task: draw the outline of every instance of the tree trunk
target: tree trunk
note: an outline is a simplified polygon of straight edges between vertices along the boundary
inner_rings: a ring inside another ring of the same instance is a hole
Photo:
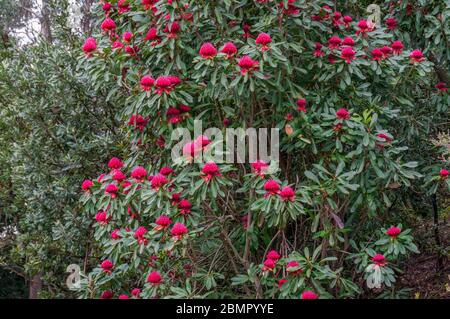
[[[444,263],[444,256],[442,255],[441,248],[441,243],[439,231],[439,218],[437,200],[437,195],[433,193],[432,198],[433,215],[434,225],[433,224],[434,231],[435,243],[437,247],[437,271],[439,271],[443,269]]]
[[[50,15],[50,0],[42,0],[42,5],[40,22],[41,26],[41,34],[44,39],[51,44],[52,40],[51,26]]]
[[[94,1],[95,0],[84,0],[81,9],[82,16],[80,26],[83,33],[83,34],[88,36],[91,34],[92,30],[92,21],[91,8]]]
[[[38,295],[42,288],[42,277],[41,279],[42,274],[41,273],[37,273],[39,274],[34,275],[31,280],[29,284],[29,299],[38,299]]]

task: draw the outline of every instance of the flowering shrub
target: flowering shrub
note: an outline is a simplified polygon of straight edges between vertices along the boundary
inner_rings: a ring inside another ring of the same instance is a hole
[[[193,1],[111,1],[98,7],[98,33],[84,43],[80,69],[109,90],[108,99],[124,107],[119,116],[130,140],[130,145],[122,148],[122,158],[112,158],[99,177],[90,176],[82,183],[81,191],[88,218],[94,219],[95,239],[99,242],[98,265],[84,279],[80,296],[93,298],[218,297],[270,297],[310,299],[356,297],[373,288],[392,287],[398,268],[390,266],[417,251],[409,231],[401,225],[389,228],[394,218],[393,201],[397,193],[422,176],[416,169],[418,162],[405,160],[408,149],[401,136],[396,136],[396,122],[402,118],[411,83],[419,82],[432,71],[432,64],[420,48],[407,46],[396,31],[396,21],[380,26],[348,12],[333,11],[328,5],[301,1],[228,1],[209,3]],[[220,164],[211,160],[209,152],[215,142],[212,136],[197,136],[183,147],[184,160],[171,161],[171,134],[178,125],[193,130],[193,118],[201,118],[204,127],[278,127],[281,131],[279,163]],[[200,164],[194,160],[203,153],[206,160]],[[433,181],[448,181],[443,173]]]

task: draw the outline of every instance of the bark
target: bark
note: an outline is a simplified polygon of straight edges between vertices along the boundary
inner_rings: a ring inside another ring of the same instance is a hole
[[[89,36],[92,32],[92,19],[91,8],[94,1],[95,0],[84,0],[81,9],[82,16],[80,26],[83,33],[84,34]]]
[[[42,5],[40,21],[41,27],[41,34],[44,39],[48,42],[51,43],[53,39],[52,38],[51,26],[50,13],[50,0],[42,0]]]
[[[439,231],[439,218],[437,200],[437,195],[433,194],[431,199],[432,201],[433,212],[433,216],[434,226],[433,224],[434,231],[435,243],[437,247],[437,270],[439,271],[443,269],[444,263],[444,257],[441,252],[441,243]]]
[[[34,275],[30,281],[29,286],[29,299],[38,299],[38,295],[42,288],[42,275],[43,274],[39,273],[35,275]]]

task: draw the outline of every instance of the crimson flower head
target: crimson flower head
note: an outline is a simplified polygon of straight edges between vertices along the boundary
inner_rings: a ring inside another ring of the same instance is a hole
[[[393,50],[391,47],[387,46],[384,46],[380,49],[383,54],[383,55],[385,58],[392,54]]]
[[[296,261],[290,261],[287,263],[286,270],[287,272],[293,275],[296,275],[301,273],[304,271],[301,269],[293,270],[293,268],[297,268],[301,265]]]
[[[163,32],[168,33],[168,37],[171,38],[177,38],[177,34],[178,34],[180,30],[180,26],[178,22],[176,21],[175,21],[170,24],[166,25],[165,30],[164,28]]]
[[[372,258],[372,262],[379,266],[384,266],[386,264],[385,257],[385,256],[381,254],[377,254],[373,257]]]
[[[133,36],[133,33],[132,33],[128,31],[124,33],[122,37],[122,38],[124,42],[129,44],[130,43]]]
[[[120,294],[122,295],[119,295],[118,299],[122,299],[121,300],[125,299],[129,299],[129,296],[125,294]]]
[[[295,200],[295,191],[290,187],[285,187],[281,190],[280,195],[283,201],[291,201],[291,202]]]
[[[440,175],[441,179],[447,179],[449,175],[449,171],[448,170],[443,168],[443,169],[440,170]]]
[[[159,43],[161,41],[159,35],[158,37],[158,33],[157,28],[150,28],[146,35],[144,39],[146,41],[152,41],[152,45]]]
[[[118,5],[119,10],[119,14],[127,12],[130,10],[129,6],[129,2],[128,4],[127,0],[119,0],[117,5]]]
[[[141,115],[140,114],[136,115],[132,114],[130,118],[128,124],[136,127],[142,132],[144,127],[148,124],[149,120],[148,118],[145,118]]]
[[[160,174],[165,175],[163,176],[168,176],[174,173],[173,169],[169,167],[162,167],[160,170]]]
[[[435,88],[442,92],[447,92],[448,88],[446,87],[446,83],[444,82],[440,82],[436,84]]]
[[[315,44],[314,55],[313,53],[314,57],[323,57],[325,54],[322,50],[323,45],[321,43],[317,42]]]
[[[257,44],[262,46],[261,51],[263,52],[269,49],[268,45],[272,42],[272,40],[269,34],[263,32],[258,35],[255,42]]]
[[[195,143],[203,148],[210,144],[211,142],[208,137],[204,135],[201,135],[197,137],[194,142]]]
[[[296,103],[297,105],[297,110],[305,113],[307,112],[306,107],[307,102],[306,101],[305,99],[298,99]]]
[[[158,190],[163,186],[167,184],[168,182],[167,178],[163,175],[159,173],[154,176],[153,177],[151,181],[151,187],[156,190]]]
[[[188,158],[193,158],[201,153],[202,149],[201,145],[196,144],[198,143],[193,142],[189,142],[184,145],[182,150],[183,156],[187,157]]]
[[[339,109],[336,113],[336,117],[339,119],[344,120],[349,120],[350,116],[350,113],[344,108]]]
[[[267,163],[261,160],[257,160],[256,162],[251,163],[251,166],[254,172],[257,176],[264,177],[265,173],[269,166]]]
[[[167,76],[161,76],[156,79],[156,84],[157,90],[155,91],[159,94],[165,93],[170,94],[176,84],[176,80],[177,78],[179,82],[179,78],[175,77]]]
[[[308,290],[304,291],[301,295],[301,297],[302,301],[304,298],[304,300],[313,299],[317,299],[318,297],[313,291]]]
[[[111,196],[111,198],[113,198],[117,197],[118,189],[118,187],[114,184],[108,184],[105,189],[105,193]]]
[[[97,44],[95,39],[91,37],[88,37],[82,47],[83,50],[86,55],[89,55],[97,49]]]
[[[108,218],[106,212],[102,210],[101,210],[99,211],[98,211],[95,218],[96,218],[96,221],[102,225],[104,225],[108,224]]]
[[[131,177],[135,179],[140,182],[143,182],[145,179],[147,175],[147,171],[143,167],[139,166],[135,168],[134,168],[131,174]]]
[[[86,179],[85,179],[82,184],[81,186],[82,190],[86,191],[84,192],[89,192],[91,187],[93,186],[93,184],[92,180]]]
[[[331,49],[338,49],[341,44],[341,39],[337,36],[332,36],[328,41],[328,47]]]
[[[373,30],[373,26],[370,26],[367,20],[361,20],[360,22],[359,20],[357,27],[358,25],[359,30],[357,30],[356,34],[363,34],[365,36],[367,32],[369,32]]]
[[[140,83],[141,87],[142,90],[147,91],[151,90],[151,89],[155,83],[155,80],[150,76],[143,76],[141,79]]]
[[[205,163],[202,169],[202,173],[206,176],[203,178],[207,181],[211,180],[213,177],[217,176],[221,176],[218,165],[214,162],[208,162],[206,163]]]
[[[280,290],[282,287],[288,280],[284,279],[280,279],[278,282],[277,288]]]
[[[270,259],[275,261],[279,260],[281,256],[280,255],[276,250],[271,250],[267,255],[267,259]]]
[[[134,238],[136,238],[137,239],[139,244],[145,243],[144,244],[148,243],[147,242],[147,239],[144,237],[145,235],[148,231],[145,227],[141,226],[139,227],[138,227],[134,234]]]
[[[133,290],[132,288],[131,294],[136,297],[140,297],[139,296],[141,292],[142,291],[138,288],[134,288]]]
[[[114,266],[114,264],[109,260],[104,260],[101,264],[101,266],[100,266],[103,270],[103,272],[110,274],[112,269]]]
[[[181,214],[184,215],[191,213],[192,205],[189,200],[185,199],[182,199],[178,204],[178,209],[179,209]]]
[[[214,46],[214,45],[208,42],[209,43],[204,43],[201,47],[199,53],[203,59],[213,59],[217,54],[217,50]]]
[[[393,238],[395,238],[401,233],[401,229],[398,227],[393,226],[388,229],[387,228],[386,234]]]
[[[171,231],[171,233],[175,238],[176,239],[181,239],[183,236],[184,235],[188,233],[188,229],[187,228],[183,223],[177,222],[173,227]]]
[[[155,222],[157,226],[156,229],[156,230],[160,230],[169,227],[172,222],[172,220],[166,215],[162,215],[158,217]]]
[[[112,44],[112,48],[115,49],[120,49],[124,47],[124,44],[122,42],[117,40],[118,41],[114,41]]]
[[[412,63],[417,63],[421,62],[425,60],[425,58],[421,50],[415,49],[417,50],[413,50],[410,55],[410,59]]]
[[[353,47],[345,47],[341,52],[341,58],[345,60],[346,63],[350,63],[355,57],[355,51],[351,48]]]
[[[403,43],[401,41],[397,40],[398,41],[394,41],[391,46],[393,50],[394,54],[401,54],[404,47]]]
[[[100,298],[103,299],[110,299],[114,296],[113,295],[112,291],[108,290],[105,291],[104,290]]]
[[[113,170],[117,169],[121,169],[124,165],[120,159],[116,157],[112,157],[108,163],[108,167]]]
[[[113,179],[114,180],[115,180],[120,183],[123,182],[126,178],[126,176],[122,173],[123,172],[119,170],[115,170],[112,177]]]
[[[268,192],[267,193],[266,195],[273,195],[278,194],[278,193],[280,189],[280,185],[276,181],[271,179],[271,180],[266,181],[266,182],[264,185],[264,190]]]
[[[397,26],[397,20],[394,18],[389,18],[387,19],[386,20],[386,24],[389,30],[392,30],[396,28]]]
[[[115,229],[111,234],[111,238],[115,240],[119,239],[122,237],[118,234],[120,231],[120,229]]]
[[[376,48],[371,51],[372,58],[370,59],[374,61],[379,61],[383,59],[384,55],[382,51],[380,49]]]
[[[247,55],[246,55],[239,59],[238,64],[241,70],[241,74],[244,75],[258,67],[259,63],[258,61],[254,60]]]
[[[348,36],[344,38],[342,42],[342,45],[353,47],[355,43],[352,37]]]
[[[276,261],[271,259],[266,259],[263,264],[263,266],[262,270],[265,271],[273,271],[276,266]]]
[[[109,12],[112,6],[109,2],[105,2],[102,7],[103,11],[108,12]]]
[[[343,18],[344,24],[347,29],[350,27],[350,23],[353,21],[352,17],[347,15],[348,16],[344,16]]]
[[[147,278],[147,282],[151,283],[153,285],[157,285],[161,283],[162,282],[162,278],[160,273],[158,271],[154,271],[150,273]]]
[[[111,31],[115,30],[116,26],[115,22],[110,18],[106,18],[102,23],[101,25],[101,29],[107,31]]]
[[[226,54],[228,59],[233,57],[237,52],[237,49],[233,42],[228,42],[226,43],[225,43],[220,52]]]

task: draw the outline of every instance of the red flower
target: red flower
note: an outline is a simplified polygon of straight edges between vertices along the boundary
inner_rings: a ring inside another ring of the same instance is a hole
[[[341,39],[337,36],[332,36],[328,41],[328,45],[329,49],[334,49],[339,48],[339,47],[341,44]]]
[[[91,37],[88,37],[82,47],[83,50],[86,55],[89,55],[97,49],[97,44],[95,39]]]
[[[314,57],[323,57],[325,54],[322,50],[323,45],[321,43],[317,42],[315,44]]]
[[[221,176],[219,169],[219,168],[216,163],[212,162],[209,162],[205,163],[202,169],[202,173],[206,176],[204,176],[204,180],[207,181],[211,180],[213,177],[217,176]]]
[[[446,87],[446,83],[444,82],[440,82],[436,84],[435,89],[436,87],[439,91],[443,92],[447,92],[448,88]]]
[[[124,165],[119,158],[115,157],[112,157],[108,163],[108,166],[109,168],[114,170],[115,169],[121,169]]]
[[[130,186],[133,184],[129,181],[126,181],[122,183],[123,192],[124,194],[128,194],[130,190]]]
[[[307,103],[305,99],[298,99],[296,103],[297,105],[297,110],[303,112],[307,113],[306,106]]]
[[[177,77],[163,76],[161,76],[156,79],[156,84],[157,90],[155,91],[159,94],[165,93],[170,94],[170,93],[174,88],[175,84],[174,80],[178,79],[179,80]]]
[[[202,147],[196,143],[194,142],[188,142],[190,143],[186,143],[183,147],[183,151],[182,149],[183,156],[190,158],[192,158],[200,154],[202,150]]]
[[[355,57],[355,51],[350,47],[345,47],[341,52],[341,58],[343,58],[344,59],[346,63],[350,63]]]
[[[189,214],[191,212],[192,206],[192,205],[189,200],[185,199],[182,199],[178,204],[178,209],[180,209],[180,213],[183,215]]]
[[[371,60],[376,61],[382,60],[384,56],[383,52],[380,49],[376,48],[371,51],[372,58],[371,59]]]
[[[342,42],[342,45],[353,47],[355,43],[352,37],[348,36],[344,38]]]
[[[107,290],[103,292],[100,298],[103,299],[111,299],[113,297],[113,293],[109,290]]]
[[[124,42],[129,44],[130,43],[133,36],[133,33],[132,33],[128,31],[124,33],[122,37],[122,38]]]
[[[112,269],[114,266],[114,264],[109,260],[104,260],[101,264],[101,266],[100,266],[103,270],[103,272],[110,274]]]
[[[309,290],[304,291],[301,295],[301,299],[307,300],[308,299],[317,299],[318,297],[315,293]]]
[[[169,217],[165,215],[160,215],[155,222],[157,225],[156,230],[160,230],[168,227],[172,222],[172,221]]]
[[[117,5],[118,5],[119,10],[119,14],[127,12],[130,10],[128,2],[127,1],[129,0],[119,0]]]
[[[386,24],[389,30],[392,30],[396,28],[397,24],[397,20],[394,18],[389,18],[387,19],[386,20]]]
[[[111,238],[115,240],[117,240],[121,238],[122,237],[118,234],[120,231],[120,229],[115,229],[111,234]]]
[[[347,29],[350,27],[350,23],[353,21],[352,17],[348,16],[344,16],[343,18],[344,24]]]
[[[280,288],[289,280],[284,279],[280,279],[277,286],[278,289],[282,289]]]
[[[132,288],[131,294],[136,297],[140,297],[139,296],[141,292],[142,291],[138,288],[134,288],[133,290]]]
[[[280,195],[283,201],[294,201],[295,199],[295,191],[290,187],[285,187],[281,190]]]
[[[120,294],[122,295],[119,295],[118,299],[129,299],[129,296],[125,294]]]
[[[155,84],[155,80],[150,76],[145,76],[141,79],[140,83],[142,90],[147,91],[151,90],[152,86]]]
[[[238,64],[241,70],[241,74],[244,75],[253,70],[257,68],[259,64],[259,62],[253,59],[246,55],[239,59]]]
[[[268,191],[267,192],[266,196],[271,195],[278,194],[278,193],[280,189],[280,185],[274,180],[268,180],[264,185],[264,190]]]
[[[147,243],[147,239],[144,237],[145,235],[148,231],[145,227],[141,226],[139,227],[138,227],[134,234],[134,239],[135,237],[138,241],[138,244],[142,244],[142,242],[145,246]]]
[[[398,227],[393,226],[388,229],[387,228],[386,234],[393,238],[395,238],[401,233],[401,229]]]
[[[273,271],[276,266],[276,261],[275,261],[271,259],[266,259],[263,264],[263,266],[262,270],[265,271]]]
[[[145,179],[147,175],[147,171],[143,167],[139,166],[135,168],[134,168],[131,174],[131,177],[135,179],[139,182],[143,182]]]
[[[339,109],[336,113],[336,117],[339,119],[344,120],[349,120],[350,116],[349,112],[344,108]]]
[[[257,161],[251,164],[251,166],[254,172],[257,176],[264,177],[265,173],[269,166],[267,163],[261,160],[257,160]]]
[[[103,11],[108,12],[109,12],[112,6],[109,2],[105,2],[107,3],[104,3],[102,7]]]
[[[403,43],[401,41],[397,40],[398,41],[394,41],[391,46],[393,50],[394,54],[401,54],[404,47]]]
[[[106,212],[102,210],[98,211],[95,218],[97,222],[101,224],[101,225],[105,225],[108,224],[109,219],[108,218]]]
[[[217,50],[212,43],[206,43],[201,46],[199,53],[203,59],[210,59],[214,58],[217,54]]]
[[[106,18],[102,23],[101,25],[101,29],[107,31],[111,31],[115,30],[116,26],[115,22],[111,19],[110,18]]]
[[[366,20],[362,20],[358,22],[358,26],[359,30],[357,30],[356,34],[363,34],[365,36],[367,32],[369,32],[373,30],[374,29],[374,25],[369,25],[369,24]]]
[[[122,42],[118,41],[114,41],[112,44],[112,48],[115,49],[120,49],[124,47],[124,44]]]
[[[86,191],[84,192],[89,192],[90,188],[93,186],[93,182],[91,180],[87,179],[85,180],[84,180],[81,186],[82,190]]]
[[[237,49],[233,42],[227,42],[222,48],[220,52],[226,54],[228,59],[233,57],[237,52]]]
[[[145,118],[141,115],[140,114],[136,115],[132,114],[128,122],[128,125],[131,125],[136,127],[142,132],[144,127],[148,124],[149,120],[148,118]]]
[[[266,255],[267,259],[270,259],[276,261],[280,259],[281,257],[279,253],[275,250],[270,250],[272,251],[268,252],[267,257]]]
[[[297,268],[301,265],[296,261],[289,261],[287,264],[286,271],[291,274],[293,275],[297,275],[303,272],[303,270],[302,269],[298,269],[294,270],[293,268]]]
[[[123,182],[126,178],[126,176],[119,170],[115,170],[112,177],[114,181],[115,180],[119,183]]]
[[[159,272],[158,271],[154,271],[150,273],[147,278],[147,282],[151,283],[153,285],[157,285],[161,283],[162,282],[162,278]]]
[[[410,55],[410,59],[412,63],[417,63],[421,62],[425,60],[425,56],[424,58],[422,51],[421,51],[417,49],[415,50],[413,50]]]
[[[165,176],[168,176],[174,173],[172,168],[168,167],[162,167],[160,171],[160,175],[161,174]]]
[[[440,171],[440,175],[441,179],[447,179],[449,175],[449,171],[446,169],[441,169]]]
[[[108,194],[113,198],[117,197],[118,189],[118,187],[114,184],[108,184],[105,189],[105,193]]]
[[[194,143],[203,148],[210,144],[211,142],[208,137],[204,135],[200,135],[195,139]]]
[[[175,238],[177,240],[182,238],[183,236],[184,235],[188,233],[188,230],[186,226],[182,223],[178,222],[173,227],[171,231],[171,233]]]
[[[390,55],[392,54],[393,50],[391,47],[387,46],[384,46],[380,49],[383,54],[383,57],[386,58]]]
[[[157,173],[159,174],[154,175],[151,181],[151,187],[156,190],[159,190],[160,188],[168,183],[168,181],[164,175]]]
[[[165,30],[164,28],[163,32],[168,33],[168,37],[171,38],[177,38],[177,34],[180,30],[180,26],[177,21],[175,21],[170,24],[166,25]]]
[[[255,42],[260,45],[262,46],[261,51],[263,52],[269,49],[268,44],[269,44],[273,41],[272,40],[269,34],[265,33],[260,33],[257,37]]]
[[[383,266],[386,265],[385,256],[381,254],[377,254],[373,257],[372,258],[372,262],[379,266]]]

